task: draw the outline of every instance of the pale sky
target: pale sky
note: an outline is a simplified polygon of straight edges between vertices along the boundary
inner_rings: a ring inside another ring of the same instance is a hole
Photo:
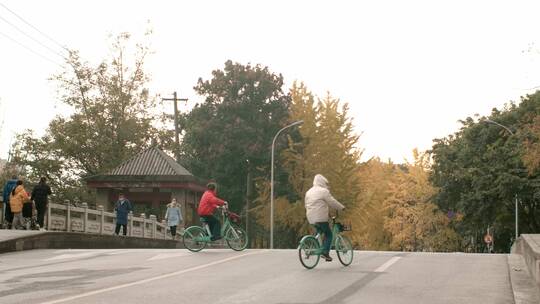
[[[223,67],[226,60],[266,65],[274,72],[283,74],[288,88],[294,80],[302,80],[316,95],[323,96],[326,91],[350,104],[357,132],[362,134],[359,145],[365,150],[363,161],[374,155],[398,162],[412,158],[412,148],[429,149],[434,138],[444,137],[458,130],[457,120],[476,114],[488,115],[493,107],[501,107],[510,100],[519,101],[522,95],[534,92],[532,88],[540,86],[540,37],[537,24],[540,1],[530,1],[252,1],[54,1],[0,0],[6,6],[44,33],[70,48],[80,50],[82,57],[93,63],[99,63],[109,52],[109,35],[125,31],[141,36],[149,21],[154,33],[151,39],[154,52],[145,69],[152,77],[150,92],[168,97],[175,90],[192,103],[203,100],[192,89],[199,77],[208,79],[212,70]],[[62,105],[56,100],[56,84],[46,79],[60,70],[59,66],[35,54],[9,39],[7,35],[51,60],[63,63],[61,58],[15,29],[2,19],[7,20],[58,53],[63,50],[24,23],[0,5],[0,119],[3,123],[0,136],[0,158],[6,158],[10,142],[15,133],[31,127],[41,134],[54,116],[63,112]]]

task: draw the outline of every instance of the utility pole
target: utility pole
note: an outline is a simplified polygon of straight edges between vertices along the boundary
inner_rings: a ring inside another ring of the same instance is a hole
[[[515,241],[516,243],[519,235],[518,226],[518,197],[516,193],[515,195]]]
[[[250,208],[250,199],[252,191],[251,182],[251,175],[250,164],[249,159],[246,160],[247,166],[247,171],[246,192],[246,234],[248,237],[248,242],[251,241],[250,232],[250,224],[249,220],[250,214],[249,216]]]
[[[174,117],[175,137],[175,157],[177,162],[179,162],[179,149],[180,145],[179,140],[180,129],[178,123],[178,101],[184,101],[187,103],[188,99],[186,98],[177,98],[177,94],[176,90],[173,94],[173,98],[162,98],[163,101],[173,101],[174,103]]]

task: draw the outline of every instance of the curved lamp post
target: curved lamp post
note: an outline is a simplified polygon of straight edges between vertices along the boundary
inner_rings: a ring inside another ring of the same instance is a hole
[[[271,158],[271,203],[270,210],[271,208],[270,221],[270,249],[273,249],[273,234],[274,212],[274,150],[275,142],[278,136],[286,129],[303,123],[303,119],[290,124],[284,127],[277,132],[273,139],[272,145]]]
[[[515,194],[515,240],[517,240],[518,236],[518,201],[517,194]],[[486,119],[485,122],[494,124],[503,128],[507,131],[512,135],[514,135],[514,133],[510,128],[492,120],[488,119]]]
[[[499,126],[503,128],[508,131],[511,135],[514,135],[514,132],[509,128],[499,123],[489,119],[486,119],[485,122],[491,123]]]

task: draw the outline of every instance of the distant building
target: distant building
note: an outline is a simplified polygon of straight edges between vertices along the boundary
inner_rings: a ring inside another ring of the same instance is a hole
[[[162,219],[166,210],[166,206],[174,196],[182,206],[182,210],[186,226],[198,221],[196,208],[200,198],[205,189],[206,183],[194,176],[171,157],[156,147],[152,147],[136,155],[123,163],[109,173],[86,178],[87,187],[96,189],[97,197],[97,204],[104,206],[106,210],[112,210],[120,192],[124,193],[134,206],[134,212],[137,214],[145,212],[147,216],[151,213]]]

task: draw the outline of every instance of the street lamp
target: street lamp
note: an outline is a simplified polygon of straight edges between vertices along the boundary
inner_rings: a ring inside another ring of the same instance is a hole
[[[518,236],[518,203],[517,192],[515,195],[515,240],[517,240]],[[492,120],[488,119],[486,119],[485,122],[494,124],[503,128],[507,131],[512,135],[514,135],[514,133],[510,128]]]
[[[279,130],[273,138],[271,156],[271,203],[270,210],[271,208],[270,221],[270,249],[273,249],[273,233],[274,211],[274,150],[275,142],[280,133],[286,129],[303,123],[303,120],[300,120],[286,126]]]
[[[499,126],[503,128],[508,131],[511,135],[514,135],[514,132],[509,128],[499,123],[489,119],[486,119],[485,122],[491,123]]]

